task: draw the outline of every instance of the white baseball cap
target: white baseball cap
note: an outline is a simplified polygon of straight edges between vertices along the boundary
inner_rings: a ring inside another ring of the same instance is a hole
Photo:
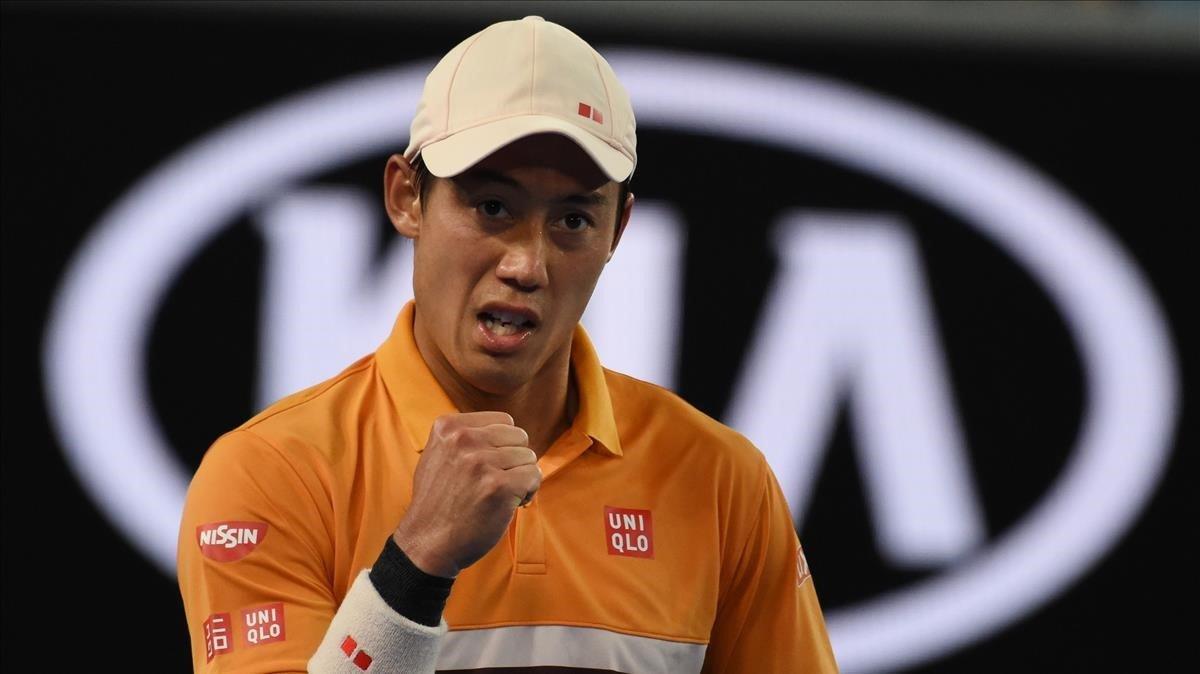
[[[431,173],[442,178],[457,175],[500,148],[520,138],[537,133],[559,133],[575,141],[613,181],[621,182],[631,175],[636,164],[635,120],[628,94],[605,59],[572,31],[534,15],[522,19],[495,23],[463,41],[443,57],[427,77],[410,132],[410,141],[404,156],[411,162],[419,153]]]

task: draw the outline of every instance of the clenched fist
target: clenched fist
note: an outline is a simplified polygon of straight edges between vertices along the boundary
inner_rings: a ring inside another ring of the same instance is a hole
[[[414,473],[411,503],[393,535],[394,540],[417,567],[431,575],[453,577],[487,553],[498,542],[512,519],[514,510],[539,488],[542,475],[527,435],[507,413],[488,411],[445,415],[436,419]]]

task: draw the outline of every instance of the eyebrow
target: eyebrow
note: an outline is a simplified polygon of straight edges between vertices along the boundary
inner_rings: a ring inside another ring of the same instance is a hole
[[[462,176],[470,181],[483,183],[492,182],[501,184],[512,188],[525,194],[529,194],[523,185],[514,179],[497,171],[486,169],[471,169]],[[571,194],[557,200],[561,202],[587,206],[604,206],[609,202],[608,197],[598,192],[592,192],[585,194]]]

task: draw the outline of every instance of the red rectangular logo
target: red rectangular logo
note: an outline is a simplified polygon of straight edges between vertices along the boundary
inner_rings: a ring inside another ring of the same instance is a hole
[[[218,613],[210,615],[203,625],[203,631],[205,640],[206,656],[206,662],[211,662],[215,656],[232,651],[232,642],[230,638],[230,625],[231,621],[229,613]]]
[[[650,510],[622,508],[605,506],[606,543],[610,555],[650,558],[654,558],[652,515]]]
[[[269,604],[248,608],[241,611],[243,625],[244,629],[243,634],[244,639],[249,645],[253,646],[286,640],[284,612],[284,605],[281,601]]]

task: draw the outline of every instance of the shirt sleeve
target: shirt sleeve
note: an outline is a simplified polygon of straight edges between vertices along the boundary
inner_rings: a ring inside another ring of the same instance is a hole
[[[721,597],[702,673],[733,672],[826,674],[839,672],[805,556],[799,542],[785,498],[769,467],[765,467],[765,483],[761,500],[742,553],[736,564],[732,581]]]
[[[250,430],[237,430],[220,437],[206,454],[189,488],[179,534],[177,572],[189,631],[194,672],[302,672],[324,636],[336,610],[330,574],[331,544],[327,531],[328,507],[322,509],[319,483],[312,475],[306,480],[279,451]]]
[[[393,543],[384,550],[374,568],[382,586],[377,588],[368,570],[362,568],[339,607],[331,589],[332,536],[328,533],[329,507],[318,477],[298,471],[278,450],[252,432],[241,429],[222,436],[208,451],[189,488],[179,535],[178,577],[191,639],[194,671],[207,673],[312,672],[318,674],[360,671],[422,673],[433,672],[441,639],[448,629],[441,613],[451,581],[430,578],[417,571]],[[434,624],[419,624],[397,610],[398,605]]]

